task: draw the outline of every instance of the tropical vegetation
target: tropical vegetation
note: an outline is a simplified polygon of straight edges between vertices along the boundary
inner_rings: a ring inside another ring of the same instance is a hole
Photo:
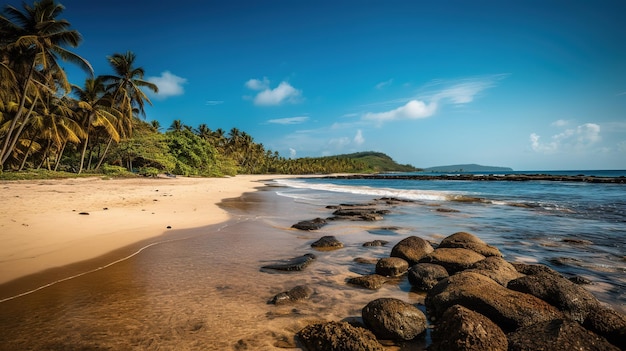
[[[144,79],[145,72],[132,51],[112,54],[106,58],[112,71],[96,76],[89,61],[71,51],[81,43],[82,37],[67,20],[60,18],[65,7],[53,0],[39,0],[30,5],[24,3],[21,9],[6,4],[0,17],[0,172],[10,173],[20,171],[33,175],[56,171],[67,172],[59,174],[97,174],[124,175],[133,174],[154,175],[162,173],[190,176],[219,176],[243,173],[287,173],[292,174],[346,172],[364,172],[412,170],[411,166],[399,166],[384,154],[370,153],[314,158],[287,159],[255,142],[251,135],[236,128],[227,132],[222,129],[213,130],[205,123],[193,128],[176,119],[164,132],[158,121],[145,122],[145,106],[152,104],[146,91],[158,92],[158,86]],[[70,84],[61,62],[75,64],[87,73],[88,77],[81,85]]]

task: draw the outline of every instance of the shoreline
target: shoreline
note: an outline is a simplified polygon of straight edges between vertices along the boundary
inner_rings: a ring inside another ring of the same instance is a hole
[[[140,243],[147,244],[151,241],[169,239],[168,231],[206,227],[228,221],[233,215],[218,205],[224,200],[238,197],[262,187],[264,180],[288,177],[284,175],[241,175],[227,178],[143,178],[121,179],[79,178],[52,180],[1,181],[0,201],[9,205],[0,214],[0,241],[4,243],[0,248],[0,286],[29,277],[89,261],[106,262],[98,257],[121,258]]]

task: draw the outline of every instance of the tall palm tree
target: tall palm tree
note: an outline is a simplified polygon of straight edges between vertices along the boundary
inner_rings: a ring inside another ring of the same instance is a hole
[[[145,70],[141,67],[135,67],[136,56],[133,52],[129,51],[124,54],[116,53],[107,58],[114,71],[114,75],[103,75],[102,79],[107,91],[111,96],[112,102],[122,114],[123,118],[118,120],[118,133],[124,137],[130,137],[132,134],[132,119],[138,114],[145,116],[145,103],[152,104],[150,100],[142,88],[148,89],[154,92],[158,92],[158,85],[144,80]],[[113,139],[109,138],[107,145],[96,168],[99,168],[107,154]]]
[[[92,74],[93,70],[89,62],[64,47],[77,47],[82,39],[78,31],[70,29],[70,23],[64,19],[56,19],[62,14],[64,7],[53,0],[36,1],[31,7],[24,2],[22,11],[8,4],[4,10],[5,15],[0,16],[0,34],[4,37],[0,41],[0,54],[4,68],[11,70],[16,79],[16,98],[17,108],[6,131],[2,136],[3,140],[0,152],[0,170],[11,153],[31,115],[39,97],[39,89],[45,89],[55,93],[58,87],[66,91],[71,89],[65,73],[59,64],[59,59],[71,62],[76,64],[87,72]]]
[[[181,120],[179,119],[175,119],[177,120],[174,120],[168,129],[168,131],[179,132],[183,131],[184,127],[185,127]]]
[[[110,103],[109,95],[105,95],[105,88],[101,78],[87,78],[85,82],[84,88],[77,86],[73,86],[74,92],[78,99],[77,104],[76,111],[80,118],[82,127],[86,133],[80,158],[80,163],[78,172],[79,174],[83,171],[85,156],[91,135],[96,127],[101,127],[114,141],[119,142],[120,136],[116,128],[117,120],[121,117],[121,113]]]

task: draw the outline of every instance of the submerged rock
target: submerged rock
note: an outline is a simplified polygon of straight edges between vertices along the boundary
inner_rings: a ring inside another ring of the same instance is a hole
[[[309,231],[316,230],[317,230],[324,226],[328,223],[325,219],[321,218],[316,218],[312,220],[309,220],[301,221],[293,225],[292,224],[292,228]]]
[[[438,282],[448,277],[449,275],[446,269],[442,266],[436,264],[426,263],[418,263],[418,264],[411,266],[408,271],[408,279],[410,284],[416,288],[425,291],[432,289]]]
[[[316,259],[316,255],[309,253],[305,254],[305,255],[289,259],[279,263],[262,266],[262,268],[267,269],[277,270],[284,271],[300,271],[304,269]]]
[[[396,277],[401,275],[407,272],[409,265],[407,261],[403,259],[395,257],[389,257],[387,258],[383,258],[378,261],[375,269],[377,274],[388,277]]]
[[[426,330],[426,317],[423,312],[413,305],[397,299],[391,298],[379,298],[368,303],[362,310],[362,317],[365,324],[378,337],[382,339],[403,340],[412,340]]]
[[[343,243],[338,240],[337,240],[335,236],[323,236],[318,240],[312,243],[311,246],[312,247],[318,250],[328,251],[343,248]]]
[[[280,305],[299,301],[307,299],[313,294],[313,289],[306,285],[299,285],[287,291],[279,293],[267,302],[270,304]]]
[[[365,247],[369,247],[384,246],[390,242],[383,240],[374,240],[372,241],[366,242],[361,246]]]
[[[376,290],[382,288],[383,284],[390,280],[388,278],[378,274],[372,274],[368,275],[350,278],[347,281],[347,283],[363,287],[372,290]]]
[[[407,261],[409,265],[413,265],[417,263],[421,258],[430,253],[434,250],[430,243],[423,239],[416,236],[409,236],[396,244],[392,249],[390,256],[395,257],[401,258]]]
[[[429,348],[430,351],[507,351],[508,347],[508,342],[505,334],[498,326],[485,316],[459,305],[454,305],[446,310],[436,325],[433,331],[432,336],[433,343]]]
[[[532,351],[539,350],[562,351],[578,350],[593,351],[619,351],[619,348],[609,343],[605,338],[601,337],[586,329],[576,322],[562,319],[557,319],[553,320],[540,322],[536,324],[523,327],[508,335],[509,345],[509,351]]]
[[[372,332],[364,328],[353,326],[346,322],[327,322],[308,325],[297,333],[296,337],[308,351],[384,351],[383,347],[378,341]]]

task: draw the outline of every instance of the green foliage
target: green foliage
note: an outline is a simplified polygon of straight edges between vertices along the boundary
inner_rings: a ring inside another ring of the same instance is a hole
[[[157,177],[160,172],[159,169],[152,167],[143,167],[139,169],[139,174],[146,177]]]
[[[167,131],[166,136],[170,154],[175,160],[175,166],[172,173],[187,176],[207,176],[218,173],[215,157],[215,149],[205,140],[201,138],[188,129]]]
[[[421,170],[411,165],[401,165],[397,163],[389,156],[383,153],[371,151],[361,152],[350,154],[339,155],[334,157],[342,158],[346,158],[362,162],[366,164],[368,169],[370,169],[375,172],[411,172],[418,171]]]
[[[105,175],[113,177],[131,177],[135,176],[134,174],[128,171],[125,167],[113,165],[105,164],[102,166],[102,170]]]
[[[93,174],[83,174],[79,175],[75,173],[66,172],[62,171],[50,171],[46,169],[26,169],[28,170],[16,171],[10,171],[0,172],[0,180],[6,181],[19,180],[51,179],[63,179],[67,178],[88,177],[93,176]]]

